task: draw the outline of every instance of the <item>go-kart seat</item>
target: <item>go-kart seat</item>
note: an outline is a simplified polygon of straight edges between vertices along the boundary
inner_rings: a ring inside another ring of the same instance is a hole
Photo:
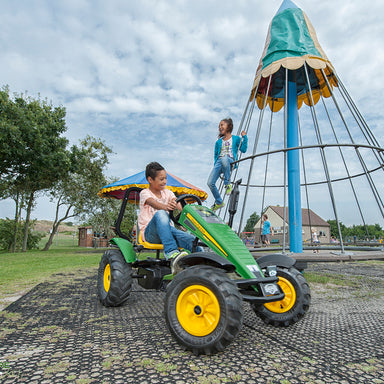
[[[142,239],[141,232],[139,229],[138,224],[136,227],[136,237],[136,243],[141,246],[145,249],[157,250],[156,251],[156,257],[159,258],[160,258],[160,250],[163,250],[163,244],[160,243],[160,244],[151,243],[147,242]]]
[[[159,244],[151,243],[147,242],[142,239],[141,233],[142,232],[138,231],[137,243],[138,245],[142,245],[144,248],[158,250],[163,250],[163,244]]]
[[[144,241],[141,235],[141,231],[139,229],[138,223],[136,223],[136,241],[137,245],[143,247],[143,249],[147,249],[156,250],[156,258],[159,259],[160,257],[160,250],[163,250],[163,244],[160,243],[160,244],[151,243]]]

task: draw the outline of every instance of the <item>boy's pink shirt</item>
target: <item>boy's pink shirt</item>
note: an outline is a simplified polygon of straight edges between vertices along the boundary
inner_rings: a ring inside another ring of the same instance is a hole
[[[167,204],[175,198],[175,196],[173,192],[167,189],[161,190],[161,198],[159,198],[153,193],[149,189],[145,189],[140,192],[140,210],[138,218],[138,224],[142,239],[145,241],[144,235],[145,229],[150,221],[154,215],[158,210],[147,204],[146,205],[147,198],[152,198],[159,202],[164,203],[162,204]]]

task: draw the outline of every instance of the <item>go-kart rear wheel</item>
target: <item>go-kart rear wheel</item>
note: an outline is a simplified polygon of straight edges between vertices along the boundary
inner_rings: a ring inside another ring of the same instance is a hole
[[[118,249],[112,249],[105,251],[99,264],[97,288],[98,296],[101,302],[105,306],[118,306],[122,304],[127,300],[131,290],[132,284],[132,266],[126,262],[120,250]]]
[[[304,316],[309,307],[311,298],[309,285],[301,273],[293,267],[289,268],[277,267],[277,274],[279,278],[279,285],[285,294],[285,298],[280,301],[263,304],[252,304],[252,307],[255,312],[266,324],[270,324],[276,326],[288,326],[291,324],[295,323]]]
[[[193,266],[178,273],[167,288],[165,303],[165,315],[168,328],[176,340],[186,349],[190,350],[197,355],[202,354],[211,354],[222,350],[234,340],[241,328],[243,319],[242,298],[236,286],[222,270],[207,266]]]

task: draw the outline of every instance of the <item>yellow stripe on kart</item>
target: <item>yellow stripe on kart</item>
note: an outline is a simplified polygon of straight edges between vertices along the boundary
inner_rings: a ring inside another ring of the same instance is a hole
[[[190,213],[187,213],[187,217],[199,230],[207,241],[209,241],[215,245],[226,257],[228,256],[226,252],[223,249],[209,233],[202,227]]]

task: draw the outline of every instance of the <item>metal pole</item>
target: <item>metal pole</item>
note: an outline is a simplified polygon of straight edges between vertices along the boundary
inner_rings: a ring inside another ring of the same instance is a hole
[[[287,238],[286,234],[287,218],[286,219],[287,213],[287,150],[286,152],[287,146],[287,116],[288,110],[287,106],[288,94],[288,70],[286,67],[285,72],[285,82],[284,97],[285,101],[284,106],[284,160],[283,158],[284,166],[284,177],[283,184],[284,182],[283,189],[284,193],[283,216],[283,246],[282,253],[285,254],[286,252],[286,244]]]
[[[289,218],[289,229],[290,251],[296,253],[303,253],[302,234],[302,221],[301,206],[300,183],[300,155],[299,150],[292,150],[287,153],[288,175],[288,196]],[[297,90],[294,71],[288,71],[288,89],[287,112],[287,148],[295,147],[299,147],[298,123]]]
[[[304,64],[304,68],[307,84],[308,92],[307,90],[308,99],[310,102],[310,107],[315,129],[318,142],[321,146],[319,148],[325,174],[327,180],[328,188],[331,200],[336,222],[337,222],[338,230],[340,238],[341,251],[344,255],[344,249],[343,240],[342,236],[340,223],[337,212],[335,199],[332,186],[332,183],[325,154],[325,152],[321,138],[320,129],[314,106],[315,105],[312,94],[312,90],[311,86],[308,72],[306,64]]]
[[[260,134],[264,113],[267,103],[272,77],[272,74],[269,78],[267,90],[264,96],[263,103],[263,107],[260,112],[257,131],[254,144],[253,151],[253,157],[251,157],[251,163],[249,169],[244,199],[240,220],[238,232],[238,235],[240,235],[244,216],[245,209],[247,201],[248,194],[251,176],[253,168],[258,142]],[[256,92],[253,101],[253,106],[256,102]],[[253,107],[251,111],[253,112]]]

